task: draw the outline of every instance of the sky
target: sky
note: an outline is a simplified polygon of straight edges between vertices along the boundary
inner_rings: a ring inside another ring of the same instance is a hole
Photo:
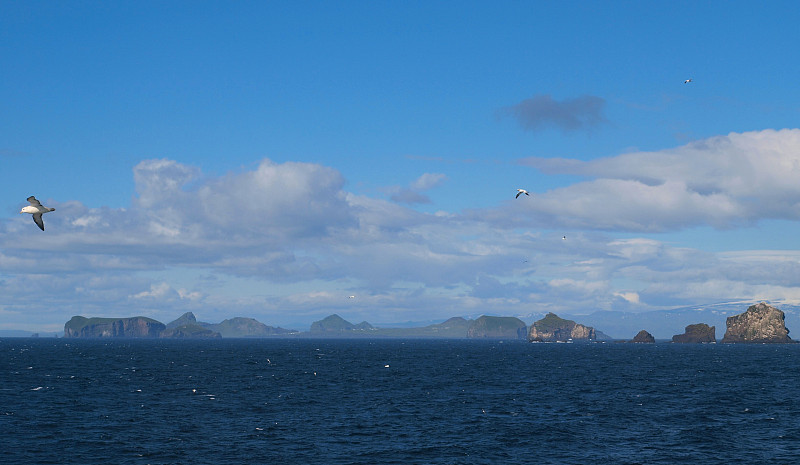
[[[794,2],[622,1],[607,2],[173,1],[0,1],[0,328],[58,332],[71,316],[147,316],[166,323],[189,311],[208,323],[243,315],[270,325],[302,330],[334,312],[354,323],[440,322],[453,316],[556,314],[582,315],[598,311],[642,312],[734,300],[800,301],[800,63],[797,59],[800,13]],[[30,194],[55,211],[44,215],[44,232],[21,210]],[[519,187],[531,193],[515,199]]]

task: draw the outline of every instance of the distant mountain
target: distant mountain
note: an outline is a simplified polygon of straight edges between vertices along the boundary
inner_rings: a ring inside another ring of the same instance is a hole
[[[453,317],[441,323],[433,324],[421,327],[404,327],[382,328],[375,328],[365,335],[372,337],[411,338],[442,338],[459,339],[467,337],[467,333],[474,320],[468,320],[461,317]]]
[[[279,335],[289,335],[297,332],[297,331],[278,327],[274,327],[266,325],[252,318],[236,317],[231,319],[227,319],[217,324],[203,324],[204,327],[210,330],[218,332],[226,338],[269,337]]]
[[[523,321],[515,317],[508,317],[486,316],[484,315],[473,321],[468,329],[467,334],[467,338],[502,339],[527,339],[527,326]]]
[[[371,331],[375,329],[372,325],[365,321],[355,325],[336,314],[334,314],[327,317],[322,320],[313,322],[310,328],[310,333],[335,333],[357,331]]]

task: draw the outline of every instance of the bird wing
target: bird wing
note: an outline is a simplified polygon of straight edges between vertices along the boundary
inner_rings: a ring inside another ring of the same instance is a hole
[[[522,193],[523,192],[518,192],[515,197],[516,198],[518,198]]]
[[[37,207],[42,207],[42,205],[39,200],[38,200],[33,196],[31,196],[27,198],[27,200],[32,206]]]
[[[41,213],[36,213],[32,215],[34,221],[41,230],[44,231],[44,225]]]

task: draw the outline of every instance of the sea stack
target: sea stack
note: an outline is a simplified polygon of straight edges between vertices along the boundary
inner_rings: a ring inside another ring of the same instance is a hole
[[[699,323],[686,326],[684,334],[676,335],[672,337],[672,343],[716,343],[715,330],[715,326],[709,326],[703,323]]]
[[[788,335],[789,331],[784,324],[785,317],[784,312],[763,302],[748,308],[746,312],[727,318],[726,323],[727,329],[722,342],[727,343],[790,343],[795,341],[791,340]]]
[[[642,330],[629,342],[634,343],[655,343],[655,338],[647,330]]]

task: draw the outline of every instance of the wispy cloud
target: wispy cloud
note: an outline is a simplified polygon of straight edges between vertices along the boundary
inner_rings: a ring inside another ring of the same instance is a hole
[[[503,108],[498,112],[502,116],[510,116],[516,119],[525,130],[532,131],[538,131],[549,127],[553,127],[566,131],[574,131],[591,129],[605,122],[603,112],[605,105],[605,100],[600,97],[588,95],[559,101],[555,100],[549,95],[536,95],[515,105]]]
[[[388,189],[391,200],[397,202],[405,204],[424,204],[431,203],[430,198],[422,192],[438,187],[447,180],[447,176],[440,173],[425,173],[406,187],[395,186]]]

